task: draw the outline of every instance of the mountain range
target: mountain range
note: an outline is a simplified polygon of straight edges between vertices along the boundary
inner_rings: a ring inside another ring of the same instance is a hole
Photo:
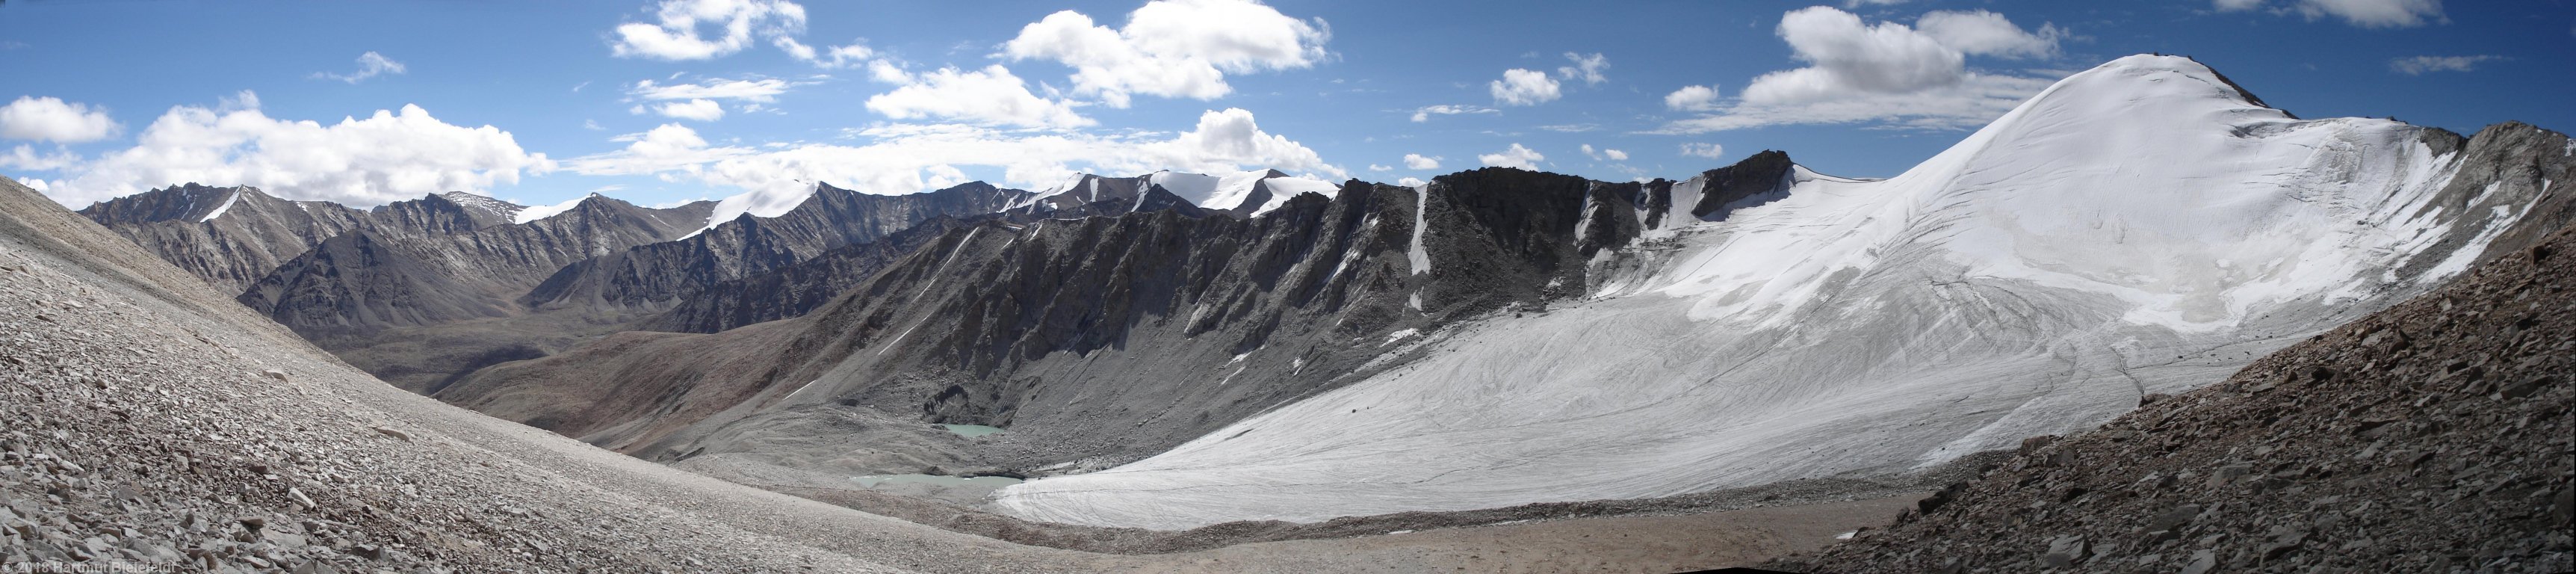
[[[2469,136],[2377,118],[2299,119],[2189,58],[2140,55],[2073,74],[1921,165],[1886,180],[1829,176],[1774,150],[1678,179],[1608,182],[1496,166],[1444,175],[1418,186],[1319,181],[1266,170],[1229,174],[1080,175],[1033,193],[976,182],[909,196],[868,195],[817,183],[793,206],[734,207],[715,201],[651,209],[596,195],[549,207],[525,207],[458,191],[363,210],[188,183],[100,203],[78,212],[351,364],[405,390],[644,459],[722,477],[789,485],[843,484],[856,475],[968,475],[1028,479],[963,501],[1028,521],[1177,530],[1245,520],[1323,521],[1338,517],[1680,495],[1806,480],[1905,476],[2108,422],[2150,399],[2218,384],[2266,355],[2433,290],[2473,267],[2529,248],[2576,219],[2562,182],[2576,177],[2576,146],[2562,133],[2506,122]],[[936,425],[1000,426],[1005,433],[969,438]]]

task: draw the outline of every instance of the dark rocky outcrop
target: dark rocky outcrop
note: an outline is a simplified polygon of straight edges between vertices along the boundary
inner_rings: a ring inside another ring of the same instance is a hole
[[[1702,175],[1703,191],[1691,211],[1694,216],[1706,219],[1722,219],[1729,206],[1761,195],[1779,192],[1787,188],[1795,166],[1786,153],[1774,150],[1764,150],[1732,166],[1711,170]]]
[[[2576,513],[2576,370],[2576,230],[2564,230],[2523,248],[2489,251],[2486,263],[2443,288],[2267,356],[2223,383],[2175,396],[2151,395],[2140,408],[2091,432],[2026,441],[2021,455],[1980,478],[1954,486],[1886,530],[1863,530],[1853,541],[1783,566],[1798,570],[1842,573],[1903,572],[2182,571],[2564,572],[2576,566],[2576,544],[2569,527]]]

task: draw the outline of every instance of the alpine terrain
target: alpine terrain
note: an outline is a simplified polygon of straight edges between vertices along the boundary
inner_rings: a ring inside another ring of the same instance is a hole
[[[2384,118],[2298,118],[2190,57],[2136,54],[2072,73],[1898,176],[1842,178],[1771,149],[1710,169],[1616,183],[1499,164],[1396,184],[1271,170],[1074,175],[1031,191],[946,177],[938,190],[887,196],[810,180],[722,199],[648,207],[598,194],[530,207],[460,190],[368,207],[283,199],[252,186],[172,185],[65,211],[36,195],[46,182],[0,181],[0,396],[0,563],[121,560],[194,570],[1179,572],[1684,570],[1758,564],[1820,572],[2368,570],[2546,571],[2570,567],[2571,403],[2565,262],[2576,255],[2576,141],[2518,121],[2463,134]],[[728,158],[756,152],[699,141],[683,152]],[[878,60],[877,80],[933,78]]]

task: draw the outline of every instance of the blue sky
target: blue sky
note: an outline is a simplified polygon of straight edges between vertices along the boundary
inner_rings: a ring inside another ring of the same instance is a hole
[[[1202,0],[890,3],[694,0],[599,2],[241,2],[10,0],[0,12],[0,170],[74,206],[179,182],[256,185],[282,196],[367,205],[459,188],[540,205],[596,191],[650,205],[752,192],[790,193],[816,180],[876,193],[908,193],[974,179],[1036,189],[1077,170],[1121,176],[1164,168],[1204,172],[1274,167],[1296,174],[1393,182],[1489,165],[1520,165],[1606,180],[1683,176],[1775,148],[1824,173],[1886,177],[1930,156],[2056,78],[2129,53],[2194,55],[2277,106],[2306,117],[2385,116],[2464,132],[2512,119],[2563,131],[2576,125],[2565,99],[2576,87],[2576,8],[2566,1],[2443,3],[2438,0],[2203,0],[2148,2],[1937,1],[1516,3]]]

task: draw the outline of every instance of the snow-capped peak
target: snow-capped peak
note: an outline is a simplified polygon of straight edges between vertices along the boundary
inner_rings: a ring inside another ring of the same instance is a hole
[[[435,195],[463,207],[491,212],[514,219],[528,207],[468,191],[452,191]]]
[[[1017,209],[1045,202],[1057,196],[1065,196],[1082,203],[1142,194],[1146,190],[1157,186],[1195,206],[1245,217],[1254,217],[1277,208],[1299,193],[1310,192],[1332,197],[1340,188],[1337,184],[1309,178],[1292,176],[1270,168],[1213,175],[1166,170],[1129,178],[1112,178],[1089,174],[1074,174],[1061,183],[1048,187],[1012,208]]]
[[[693,236],[747,214],[761,218],[774,218],[790,212],[820,191],[825,184],[815,183],[798,187],[752,191],[724,198],[716,204],[704,227],[688,235]]]

